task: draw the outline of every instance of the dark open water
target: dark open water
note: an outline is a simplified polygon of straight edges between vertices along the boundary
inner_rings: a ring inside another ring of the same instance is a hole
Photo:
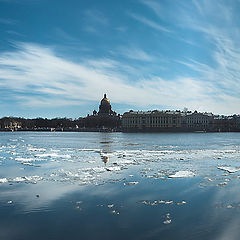
[[[108,239],[164,239],[224,240],[240,239],[240,133],[192,133],[146,134],[102,133],[57,133],[15,132],[13,133],[0,133],[0,240],[30,240],[81,239],[85,240]],[[109,162],[103,163],[103,157],[109,157]]]

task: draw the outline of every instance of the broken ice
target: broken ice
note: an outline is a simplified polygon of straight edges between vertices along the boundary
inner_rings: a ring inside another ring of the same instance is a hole
[[[183,178],[194,177],[195,175],[196,174],[190,171],[179,171],[174,174],[167,176],[170,178]]]
[[[6,178],[0,178],[0,183],[4,183],[8,182],[8,179]]]
[[[125,185],[135,185],[139,183],[136,181],[134,182],[127,182],[123,184]]]
[[[221,170],[228,171],[226,172],[233,173],[238,172],[240,169],[240,168],[227,166],[218,166],[217,168]]]

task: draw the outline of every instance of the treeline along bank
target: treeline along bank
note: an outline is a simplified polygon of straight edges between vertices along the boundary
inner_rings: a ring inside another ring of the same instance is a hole
[[[229,116],[219,115],[215,115],[212,113],[183,110],[183,111],[178,110],[174,111],[167,110],[163,111],[156,110],[150,111],[135,111],[131,110],[121,115],[113,111],[109,100],[105,93],[104,96],[100,103],[98,113],[95,109],[92,114],[85,117],[81,117],[77,119],[65,118],[53,118],[55,119],[39,118],[29,119],[13,117],[5,117],[0,119],[0,130],[3,131],[107,131],[111,132],[115,131],[132,132],[240,132],[240,115],[233,115]]]

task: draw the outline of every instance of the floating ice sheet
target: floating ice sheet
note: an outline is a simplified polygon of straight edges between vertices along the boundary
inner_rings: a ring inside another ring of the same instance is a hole
[[[40,148],[32,147],[28,147],[27,150],[29,151],[31,151],[35,152],[33,151],[40,152],[44,152],[47,150],[44,148]]]
[[[39,158],[44,157],[59,158],[71,158],[71,156],[69,155],[60,155],[56,153],[44,153],[42,154],[38,154],[34,155],[37,157],[41,157]]]
[[[226,166],[218,166],[217,168],[221,170],[228,171],[226,172],[233,173],[238,172],[240,169],[240,168],[236,167]]]
[[[134,182],[127,182],[123,184],[125,185],[135,185],[139,183],[136,181],[132,181]]]
[[[6,178],[0,178],[0,183],[4,183],[8,182],[8,179]]]
[[[171,219],[168,219],[163,222],[165,224],[170,224],[171,223]]]
[[[209,147],[214,149],[195,149],[187,148],[175,145],[153,145],[134,143],[127,142],[128,147],[123,147],[122,143],[114,140],[110,140],[112,145],[111,152],[108,148],[104,149],[97,141],[92,144],[88,144],[73,146],[56,145],[52,142],[50,145],[40,142],[37,143],[31,142],[31,136],[27,143],[23,143],[20,138],[16,138],[11,135],[11,139],[17,139],[17,141],[8,142],[0,146],[0,161],[1,167],[8,167],[8,160],[11,164],[10,167],[16,167],[15,175],[2,175],[0,179],[0,183],[4,183],[3,176],[6,177],[8,182],[31,182],[23,175],[37,175],[42,176],[44,169],[44,181],[52,181],[65,182],[84,185],[90,184],[99,185],[107,183],[123,182],[126,185],[135,185],[133,176],[139,176],[145,178],[168,180],[168,178],[181,178],[194,177],[196,172],[201,177],[207,177],[208,181],[215,185],[219,183],[214,179],[222,173],[218,169],[224,170],[230,179],[236,176],[228,174],[230,173],[237,172],[240,168],[228,167],[231,165],[236,166],[240,166],[240,147],[232,145],[227,147],[219,148],[214,145]],[[110,158],[105,166],[102,162],[101,156],[107,156]],[[219,186],[224,186],[230,181],[226,179],[221,179]],[[19,173],[19,163],[24,165],[35,166],[33,167],[20,168],[22,173]],[[101,139],[101,142],[105,143],[109,140]],[[13,159],[17,164],[14,166]],[[132,148],[131,145],[137,145]],[[184,204],[179,202],[179,205]],[[217,170],[216,166],[219,166]]]
[[[172,200],[151,200],[153,201],[147,200],[142,200],[139,202],[145,205],[155,206],[161,204],[170,205],[174,204],[174,201]],[[182,201],[180,202],[176,202],[177,205],[181,205],[186,204],[186,201]]]
[[[107,171],[120,171],[121,169],[121,167],[117,166],[114,166],[106,168]]]
[[[195,175],[196,174],[190,171],[179,171],[174,174],[167,176],[170,178],[183,178],[194,177]]]
[[[21,177],[17,177],[11,180],[11,181],[16,182],[25,182],[23,181],[28,182],[36,182],[42,180],[43,178],[37,175],[33,175],[35,176],[27,176]]]

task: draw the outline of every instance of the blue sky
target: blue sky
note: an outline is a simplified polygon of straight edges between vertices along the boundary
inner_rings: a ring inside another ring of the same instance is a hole
[[[96,109],[104,93],[108,94],[114,110],[120,113],[130,110],[173,109],[182,109],[186,107],[190,110],[206,111],[218,114],[240,114],[240,0],[234,0],[157,0],[124,0],[120,1],[110,0],[68,0],[0,0],[0,117],[7,116],[36,117],[70,117],[75,118],[86,115]]]

